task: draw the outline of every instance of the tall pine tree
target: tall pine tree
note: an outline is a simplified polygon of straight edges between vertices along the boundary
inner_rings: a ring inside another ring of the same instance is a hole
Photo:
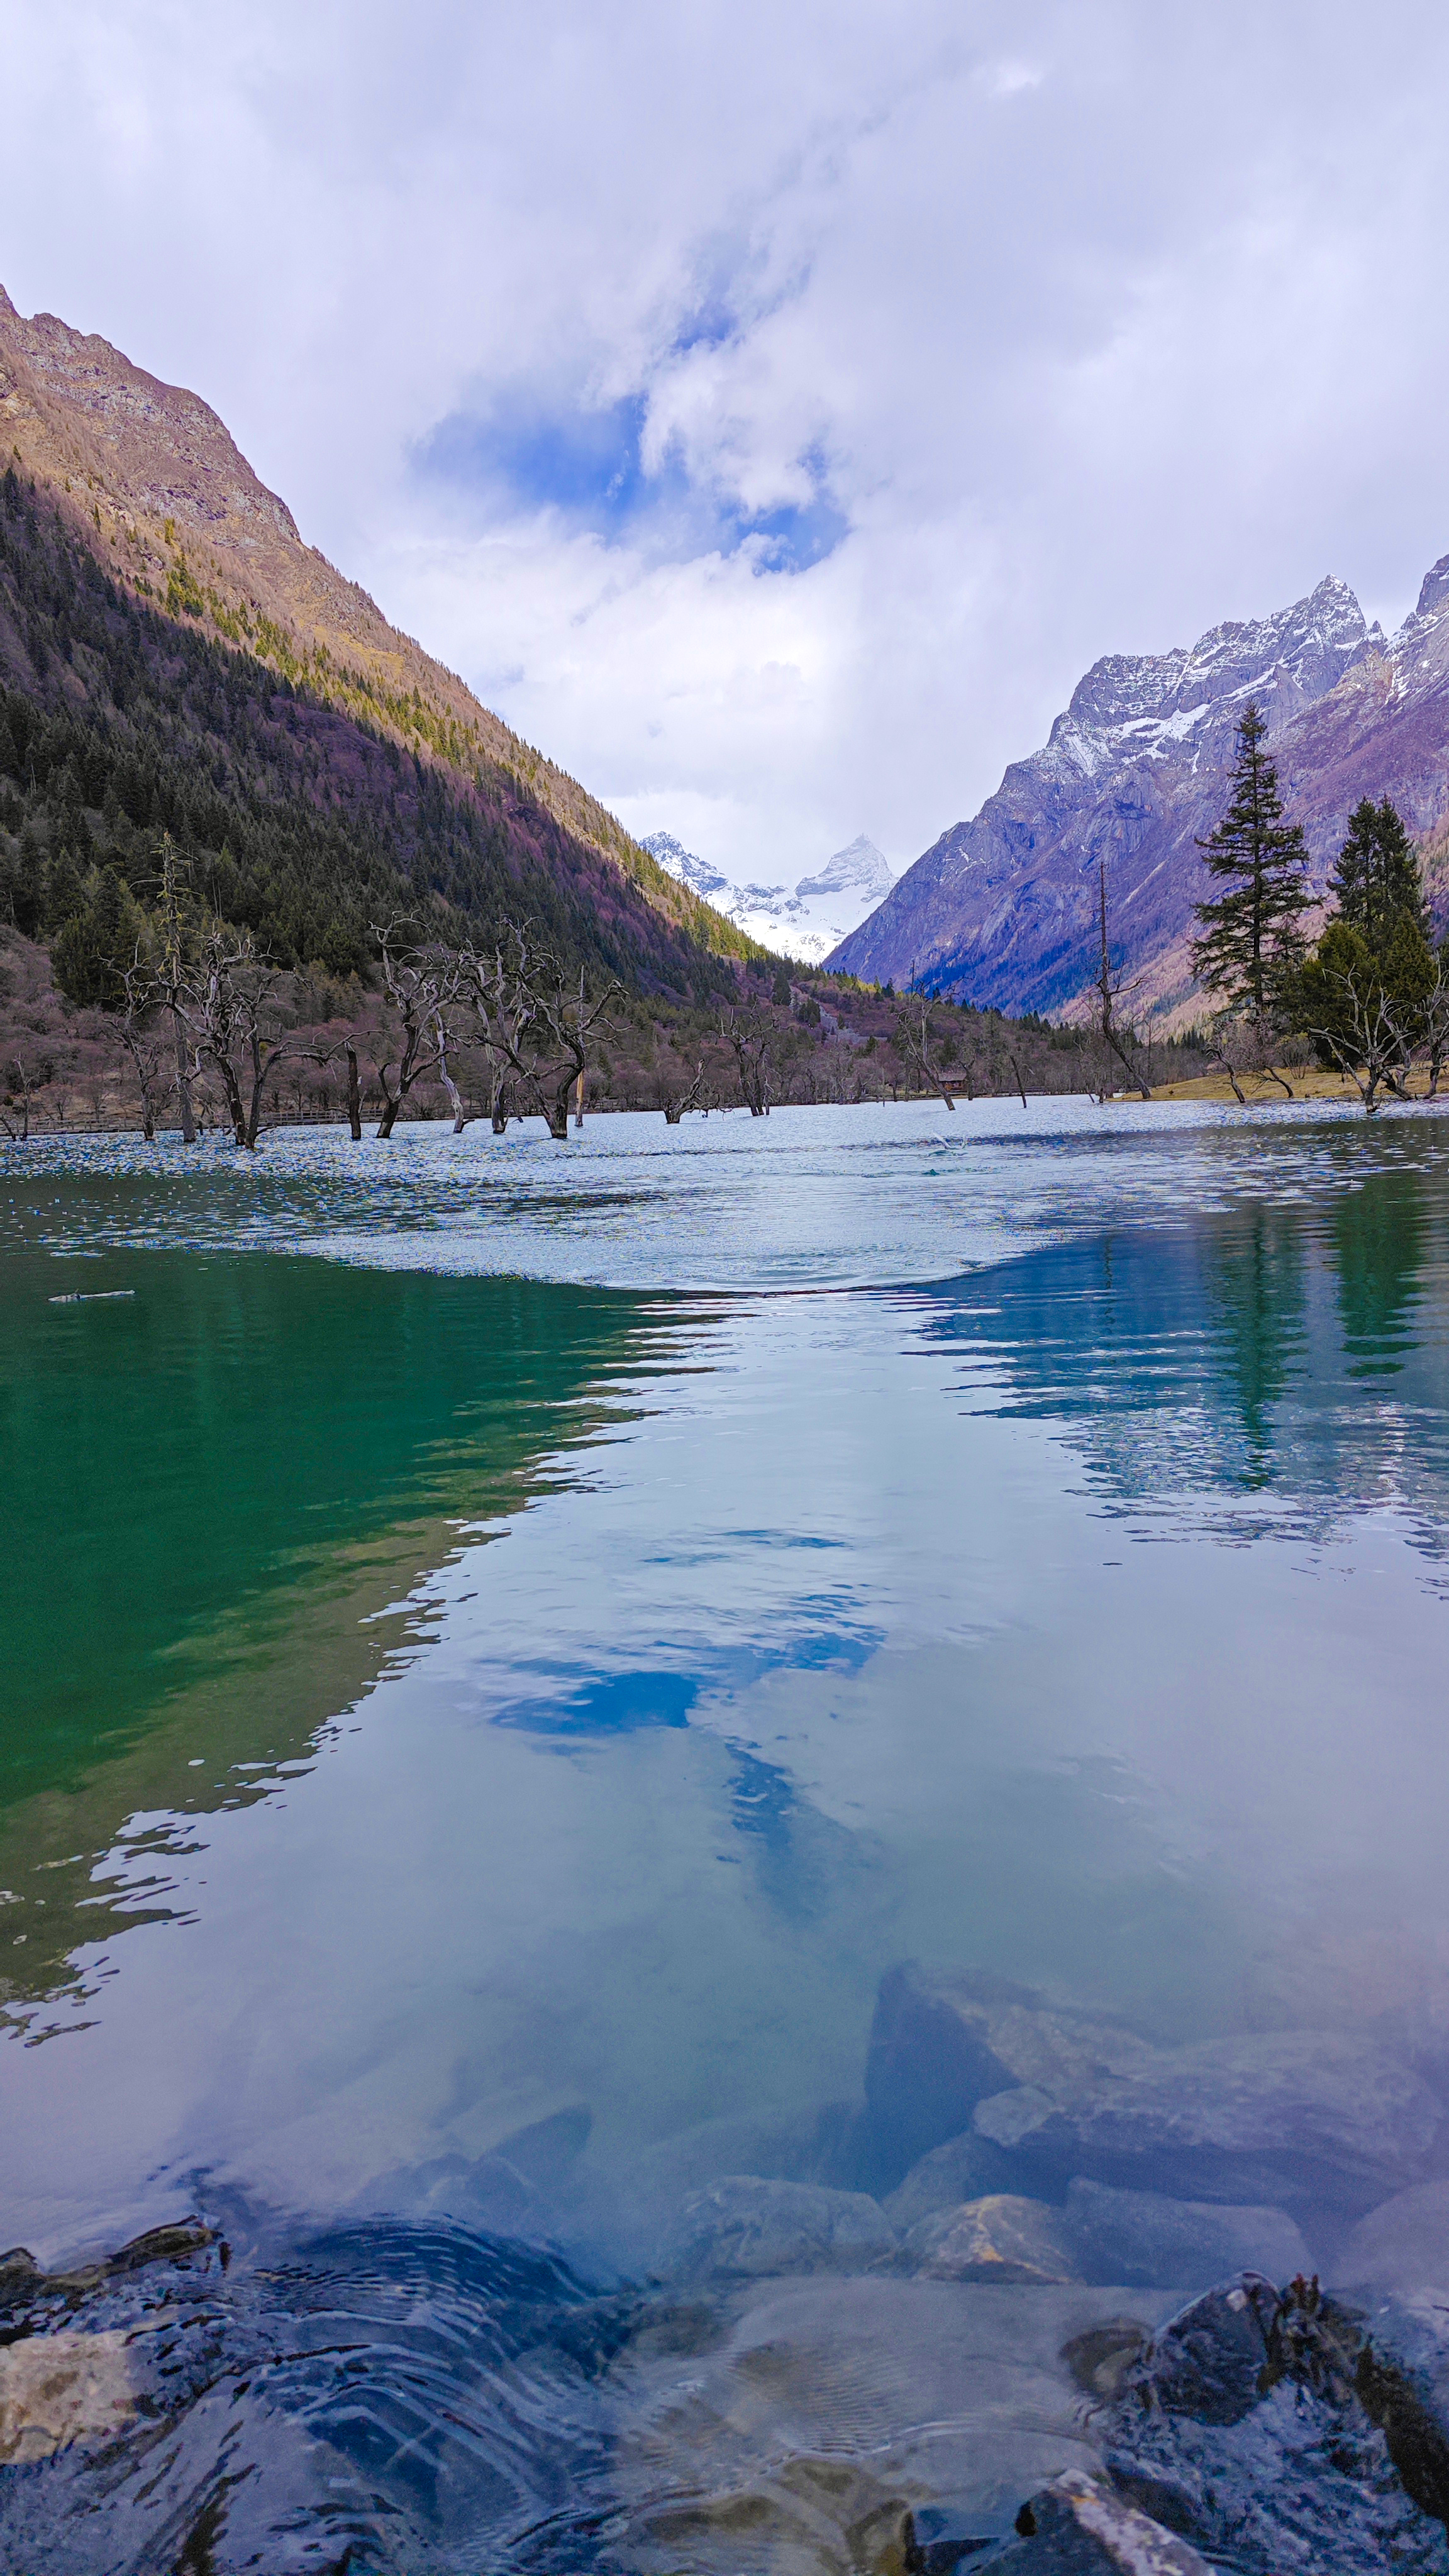
[[[1387,796],[1377,805],[1365,797],[1350,816],[1348,833],[1330,881],[1339,916],[1362,936],[1371,950],[1383,949],[1400,922],[1408,922],[1426,939],[1430,931],[1417,862],[1404,822]]]
[[[1272,1011],[1301,962],[1305,944],[1300,920],[1311,899],[1305,880],[1308,855],[1301,827],[1284,823],[1275,765],[1264,749],[1268,725],[1256,705],[1250,701],[1241,718],[1230,805],[1209,838],[1198,841],[1211,875],[1222,882],[1223,891],[1195,908],[1201,930],[1193,948],[1193,971],[1230,1006],[1262,1023]]]

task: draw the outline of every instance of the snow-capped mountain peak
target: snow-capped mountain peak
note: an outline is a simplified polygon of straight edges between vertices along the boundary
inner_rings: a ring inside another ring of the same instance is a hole
[[[793,885],[732,882],[710,863],[685,850],[674,836],[661,830],[641,843],[675,878],[703,896],[762,944],[804,963],[817,964],[871,912],[893,885],[893,874],[881,851],[863,834],[834,854],[816,874],[803,876]]]
[[[640,845],[673,877],[707,900],[711,900],[723,890],[729,890],[729,882],[718,869],[684,848],[675,837],[661,830],[645,838]]]
[[[863,898],[867,909],[882,900],[894,881],[893,873],[880,850],[862,833],[849,846],[835,853],[816,876],[799,879],[794,892],[806,904],[816,897],[849,894]]]

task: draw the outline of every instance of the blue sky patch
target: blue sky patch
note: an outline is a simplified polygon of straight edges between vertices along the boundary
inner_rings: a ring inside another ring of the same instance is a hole
[[[729,556],[752,544],[761,570],[805,570],[833,552],[848,531],[848,520],[828,496],[821,459],[805,458],[814,488],[810,501],[755,512],[693,481],[676,453],[651,473],[642,462],[647,404],[636,394],[608,405],[541,411],[519,407],[487,417],[458,412],[439,423],[414,453],[420,477],[477,494],[497,508],[525,512],[548,509],[610,541],[629,541],[666,560],[688,560],[714,551]],[[709,337],[710,320],[700,316],[699,337]]]

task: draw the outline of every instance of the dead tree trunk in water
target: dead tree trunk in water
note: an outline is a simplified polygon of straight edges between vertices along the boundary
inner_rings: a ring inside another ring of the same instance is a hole
[[[1099,1027],[1109,1071],[1114,1056],[1144,1101],[1151,1101],[1151,1088],[1129,1050],[1129,1046],[1116,1021],[1116,1006],[1125,989],[1112,975],[1108,937],[1105,861],[1099,863],[1099,968],[1096,984],[1099,1000]],[[1103,1098],[1111,1097],[1104,1083]]]
[[[172,1023],[175,1057],[177,1098],[183,1144],[195,1142],[196,1128],[193,1100],[188,1025],[181,1005],[186,963],[186,944],[181,908],[180,863],[169,833],[163,833],[160,847],[163,944],[159,983]]]
[[[769,1115],[773,1084],[773,1030],[768,1024],[761,1026],[757,1019],[742,1023],[738,1013],[732,1008],[721,1017],[720,1029],[735,1058],[741,1097],[753,1119]]]
[[[957,1093],[963,1089],[970,1090],[971,1078],[969,1066],[962,1081],[948,1070],[936,1052],[935,1034],[928,1003],[919,1001],[914,1015],[903,1009],[899,1014],[893,1040],[897,1053],[905,1064],[914,1068],[927,1092],[938,1093],[947,1109],[954,1113]]]
[[[378,945],[386,997],[402,1027],[393,1084],[387,1081],[393,1058],[380,1061],[376,1070],[385,1105],[376,1131],[379,1141],[391,1138],[398,1115],[415,1082],[438,1068],[447,1044],[447,1009],[457,996],[460,962],[448,951],[409,950],[400,945],[399,934],[406,925],[396,920],[384,926],[373,925],[373,936]]]
[[[560,960],[550,948],[534,946],[527,928],[512,926],[491,961],[465,951],[460,959],[461,986],[494,1067],[494,1132],[506,1125],[505,1086],[512,1084],[515,1098],[532,1101],[555,1141],[567,1142],[570,1101],[574,1102],[576,1127],[582,1125],[587,1070],[596,1035],[621,987],[611,981],[590,1001],[582,968],[576,995]]]
[[[126,1004],[121,1022],[121,1038],[131,1059],[141,1097],[143,1141],[155,1141],[156,1121],[156,1097],[160,1065],[160,1047],[154,1038],[147,1038],[143,1024],[159,1006],[158,986],[138,954],[134,963],[122,975]]]
[[[19,1141],[28,1141],[31,1100],[31,1088],[28,1073],[19,1057],[12,1060],[12,1067],[21,1091],[22,1107],[22,1129]],[[9,1130],[13,1138],[15,1131]]]
[[[679,1125],[686,1112],[699,1106],[704,1083],[704,1061],[699,1058],[693,1080],[683,1094],[667,1096],[662,1101],[663,1113],[668,1124]]]
[[[462,1134],[469,1123],[459,1090],[450,1070],[447,1057],[448,1037],[445,1024],[440,1017],[437,1023],[437,1053],[439,1077],[447,1093],[454,1112],[453,1134]]]

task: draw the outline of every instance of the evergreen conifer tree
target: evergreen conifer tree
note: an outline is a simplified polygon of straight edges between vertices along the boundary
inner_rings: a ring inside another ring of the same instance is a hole
[[[1339,917],[1362,936],[1371,951],[1384,948],[1399,923],[1407,920],[1424,938],[1430,933],[1417,862],[1404,822],[1387,796],[1377,805],[1365,797],[1350,816],[1348,836],[1338,858],[1331,883]]]
[[[1284,823],[1275,765],[1264,749],[1268,725],[1255,703],[1249,702],[1240,721],[1230,806],[1210,836],[1200,842],[1211,875],[1222,882],[1223,891],[1195,908],[1201,931],[1193,947],[1193,970],[1232,1007],[1264,1022],[1300,964],[1305,946],[1300,920],[1311,899],[1304,879],[1308,855],[1300,826]]]

